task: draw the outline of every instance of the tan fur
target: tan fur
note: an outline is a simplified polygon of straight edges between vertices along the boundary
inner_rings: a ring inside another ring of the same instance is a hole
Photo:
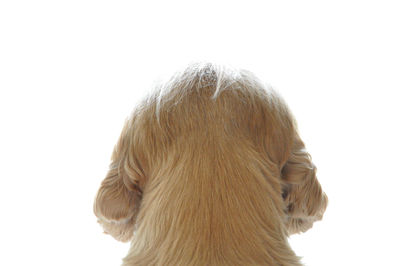
[[[299,136],[294,118],[281,98],[272,90],[263,86],[254,75],[246,71],[229,69],[211,64],[193,64],[157,89],[136,108],[126,123],[113,153],[110,170],[100,188],[95,201],[94,211],[105,231],[120,241],[132,241],[129,253],[125,258],[123,265],[186,265],[301,265],[300,260],[291,249],[287,241],[288,235],[308,230],[314,222],[321,219],[327,205],[327,197],[322,191],[315,175],[316,170]]]

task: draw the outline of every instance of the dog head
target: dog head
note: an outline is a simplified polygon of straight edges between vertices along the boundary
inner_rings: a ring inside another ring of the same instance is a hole
[[[315,173],[316,169],[299,136],[295,120],[281,97],[273,90],[265,86],[250,72],[242,70],[238,71],[210,64],[195,64],[175,76],[169,81],[157,87],[155,91],[139,104],[125,124],[119,140],[114,149],[108,174],[102,183],[96,197],[94,211],[105,231],[120,241],[128,241],[132,238],[139,211],[142,217],[152,209],[142,205],[148,190],[162,184],[161,177],[157,174],[161,169],[182,167],[175,159],[180,157],[189,169],[196,162],[183,158],[187,154],[202,150],[204,156],[215,156],[215,148],[219,146],[227,161],[254,159],[262,170],[263,176],[270,187],[270,193],[264,197],[271,197],[277,215],[284,225],[287,233],[296,233],[308,230],[314,221],[321,219],[327,204],[327,199],[318,182]],[[225,182],[236,182],[230,179]]]

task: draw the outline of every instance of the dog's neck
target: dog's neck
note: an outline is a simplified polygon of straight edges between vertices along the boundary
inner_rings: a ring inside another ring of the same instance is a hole
[[[283,211],[276,207],[281,205],[281,197],[279,183],[267,175],[271,174],[258,163],[253,154],[241,154],[235,157],[230,154],[228,161],[227,151],[215,152],[206,156],[195,153],[181,154],[176,158],[172,157],[162,164],[146,186],[137,221],[137,230],[133,239],[130,253],[125,259],[125,265],[301,265],[298,258],[290,248],[287,241],[287,235],[282,221]]]

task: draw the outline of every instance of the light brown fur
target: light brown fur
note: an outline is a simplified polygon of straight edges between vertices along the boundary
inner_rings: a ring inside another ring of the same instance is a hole
[[[95,202],[94,211],[105,231],[120,241],[132,241],[130,250],[122,265],[185,265],[301,265],[300,260],[291,249],[287,240],[289,234],[303,232],[312,227],[313,222],[321,219],[327,205],[327,197],[322,191],[315,174],[316,169],[299,136],[294,118],[281,98],[272,90],[263,86],[254,75],[246,71],[229,69],[211,64],[193,64],[157,89],[136,108],[126,123],[113,153],[110,169],[98,192]]]

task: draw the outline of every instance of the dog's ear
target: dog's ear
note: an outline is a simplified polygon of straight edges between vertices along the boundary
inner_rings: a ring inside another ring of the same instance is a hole
[[[98,221],[103,227],[106,233],[110,234],[116,239],[124,242],[128,241],[132,238],[137,214],[142,195],[142,185],[144,178],[144,174],[137,157],[133,143],[133,129],[130,121],[127,121],[117,144],[114,149],[112,157],[112,162],[110,168],[97,193],[94,205],[94,214],[98,217]]]
[[[282,169],[283,192],[282,194],[285,203],[287,216],[287,229],[289,234],[304,232],[311,228],[314,222],[322,219],[323,214],[327,206],[328,200],[319,183],[316,177],[316,166],[311,162],[311,157],[305,148],[304,144],[296,132],[292,148],[288,160]]]

